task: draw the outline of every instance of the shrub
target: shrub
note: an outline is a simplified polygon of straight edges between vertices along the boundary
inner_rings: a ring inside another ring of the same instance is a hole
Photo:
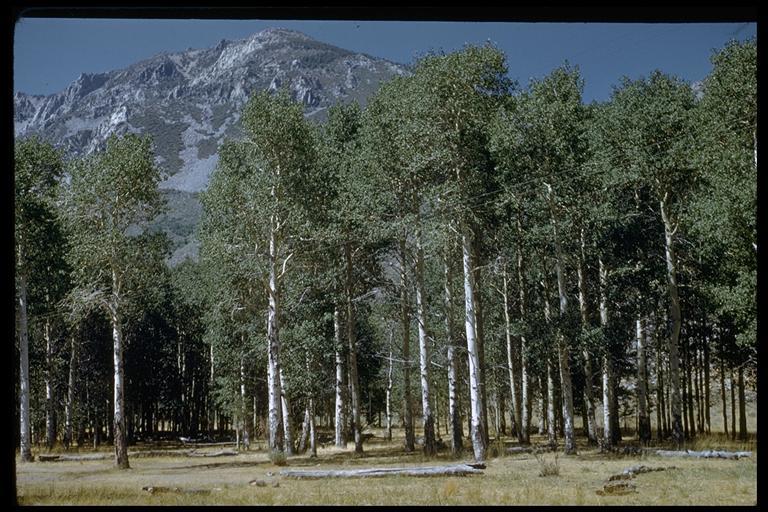
[[[286,466],[288,465],[287,461],[287,457],[284,451],[271,451],[269,458],[272,463],[277,466]]]
[[[543,477],[548,476],[558,476],[559,474],[558,452],[554,452],[554,459],[550,460],[542,453],[535,449],[532,453],[533,453],[536,459],[539,464],[540,469],[539,476]]]

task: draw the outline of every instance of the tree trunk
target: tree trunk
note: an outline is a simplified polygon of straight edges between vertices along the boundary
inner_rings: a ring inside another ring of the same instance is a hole
[[[539,401],[538,434],[541,435],[545,435],[547,429],[546,426],[546,421],[548,408],[547,401],[548,392],[545,378],[538,376],[539,390]]]
[[[452,453],[455,457],[463,451],[463,429],[461,421],[461,412],[459,400],[459,373],[456,340],[453,313],[452,268],[450,255],[447,251],[444,260],[444,293],[445,319],[448,353],[448,374],[449,422],[451,438]]]
[[[747,427],[746,408],[745,388],[744,371],[744,364],[742,363],[738,369],[738,384],[739,406],[739,439],[742,441],[746,441],[748,437]]]
[[[521,390],[521,406],[520,441],[523,444],[528,444],[530,440],[529,438],[532,413],[531,414],[530,377],[528,372],[527,359],[527,341],[525,335],[520,335],[520,368]],[[524,278],[524,260],[522,242],[523,233],[521,217],[521,213],[518,209],[516,221],[517,229],[517,275],[519,295],[519,302],[520,318],[525,323],[527,316],[526,290]]]
[[[475,283],[471,260],[471,247],[469,230],[466,226],[462,235],[463,268],[464,278],[465,312],[465,325],[468,357],[471,413],[471,432],[470,432],[475,460],[479,462],[485,460],[486,450],[486,445],[483,433],[485,429],[483,419],[483,410],[479,351],[478,340],[476,334],[475,295]]]
[[[281,399],[281,406],[284,431],[285,450],[285,454],[289,456],[294,455],[294,449],[293,424],[290,412],[291,412],[289,402],[286,393],[282,368],[279,368],[278,372],[280,385]]]
[[[647,445],[651,439],[651,430],[650,417],[648,409],[647,390],[646,346],[644,342],[646,335],[644,331],[643,319],[639,318],[636,321],[637,363],[638,367],[637,384],[638,418],[638,435],[640,442]]]
[[[586,413],[586,427],[588,440],[590,444],[597,444],[597,439],[595,413],[595,402],[593,386],[593,373],[590,347],[584,346],[582,348],[583,366],[585,379],[584,392],[584,398]],[[577,274],[579,294],[579,305],[582,325],[582,329],[587,330],[590,328],[588,306],[586,294],[586,282],[584,269],[585,255],[585,238],[583,227],[580,232],[580,250],[577,269]]]
[[[730,375],[729,382],[730,386],[731,410],[731,436],[732,440],[736,440],[736,398],[735,391],[736,387],[735,383],[733,363],[730,363]]]
[[[613,409],[613,404],[614,398],[613,393],[614,389],[613,384],[614,379],[613,370],[612,356],[609,342],[604,348],[602,367],[603,415],[603,445],[604,449],[609,449],[613,447],[614,443],[614,437],[613,428],[615,411]],[[601,327],[605,333],[608,326],[607,289],[607,270],[601,258],[599,259],[599,268],[600,302],[599,306]]]
[[[70,361],[69,365],[68,378],[67,396],[65,404],[65,418],[64,441],[64,447],[68,450],[73,442],[73,411],[76,393],[77,393],[76,384],[78,377],[78,360],[79,362],[78,351],[79,345],[76,340],[76,336],[72,335],[70,343],[71,343]]]
[[[400,241],[401,257],[401,270],[400,274],[401,282],[401,315],[403,342],[402,348],[403,364],[403,392],[404,402],[403,404],[404,412],[403,416],[405,433],[405,448],[406,452],[411,452],[415,450],[415,437],[410,384],[410,314],[408,300],[407,275],[407,262],[406,239],[405,234]]]
[[[360,387],[358,375],[357,360],[357,342],[355,334],[355,319],[352,299],[353,299],[352,267],[351,250],[348,242],[344,247],[346,283],[346,307],[347,311],[346,320],[348,348],[349,370],[351,396],[352,420],[355,445],[355,453],[363,453],[361,426],[360,419]]]
[[[18,300],[17,321],[19,341],[20,362],[20,453],[22,462],[29,462],[33,461],[31,450],[31,439],[30,416],[29,399],[30,393],[29,360],[28,316],[27,277],[23,269],[20,269],[17,274]],[[21,249],[19,249],[19,260],[21,263]]]
[[[310,397],[309,402],[309,417],[310,439],[310,458],[317,458],[317,437],[315,425],[315,412],[314,399]]]
[[[124,397],[124,368],[122,328],[119,307],[120,286],[117,277],[116,271],[113,270],[112,274],[114,299],[111,305],[113,336],[114,388],[113,406],[114,410],[114,430],[113,434],[115,453],[115,466],[121,469],[129,469],[127,446],[127,439]]]
[[[557,338],[557,344],[559,363],[563,424],[565,443],[565,454],[576,454],[574,423],[572,382],[569,359],[569,347],[565,340],[563,331],[558,327]],[[555,266],[557,279],[559,299],[559,313],[562,320],[566,317],[568,304],[563,267],[563,257],[559,239],[552,186],[547,185],[548,196],[550,205],[550,218],[553,229],[553,234],[555,250]]]
[[[250,402],[247,398],[246,394],[245,375],[245,365],[244,356],[241,355],[240,364],[240,387],[241,409],[242,442],[244,450],[249,450],[252,430],[252,425],[251,421],[252,417],[248,410],[248,403]],[[245,335],[243,335],[243,340],[245,339]]]
[[[711,377],[709,341],[709,337],[708,335],[704,337],[703,355],[704,377],[704,415],[706,427],[706,433],[711,435],[711,385],[710,381]]]
[[[511,334],[508,294],[508,281],[506,267],[506,263],[503,264],[503,287],[502,291],[505,326],[506,343],[507,353],[507,366],[511,396],[512,405],[511,418],[520,443],[524,443],[524,437],[522,433],[522,417],[520,389],[516,382],[518,373],[517,362],[519,358],[518,348],[515,343]]]
[[[390,330],[389,349],[388,370],[387,375],[386,398],[386,422],[387,440],[392,441],[392,418],[391,403],[393,382],[392,378],[393,370],[393,359],[392,342],[393,332]]]
[[[428,338],[426,328],[426,323],[424,277],[424,258],[422,242],[422,232],[419,219],[417,219],[416,244],[416,297],[418,333],[419,338],[420,372],[422,407],[422,415],[424,439],[423,453],[429,456],[436,454],[434,417],[430,405],[429,357]]]
[[[283,438],[280,431],[282,421],[281,406],[282,388],[279,355],[279,307],[277,281],[277,221],[276,216],[272,214],[269,253],[268,319],[267,326],[268,360],[268,408],[269,448],[270,452],[284,451]]]
[[[663,441],[666,433],[665,424],[666,424],[665,411],[664,388],[662,351],[661,338],[658,334],[658,330],[654,329],[654,334],[656,341],[656,393],[657,405],[656,409],[657,425],[657,438],[659,442]]]
[[[304,418],[302,422],[302,428],[297,449],[297,454],[302,454],[306,451],[307,447],[307,443],[309,435],[309,431],[310,413],[308,405],[305,409]]]
[[[335,427],[335,445],[339,448],[346,448],[347,443],[345,426],[346,424],[346,398],[347,390],[345,356],[345,352],[343,344],[341,340],[341,331],[339,313],[338,308],[334,308],[334,328],[336,373]]]
[[[482,420],[482,434],[484,446],[487,448],[489,440],[488,401],[487,397],[486,374],[484,351],[484,326],[483,303],[478,283],[482,282],[480,272],[481,268],[479,251],[475,244],[470,242],[471,253],[470,254],[470,261],[472,266],[473,280],[473,295],[475,318],[475,328],[477,352],[478,364],[478,372],[480,396],[480,408]]]
[[[46,345],[46,366],[44,374],[45,376],[46,402],[46,449],[50,452],[54,446],[56,437],[55,416],[55,410],[54,405],[55,399],[52,379],[53,377],[52,359],[53,351],[51,333],[50,319],[46,318],[44,322],[44,337]]]
[[[677,282],[677,260],[674,245],[674,238],[677,228],[673,223],[667,211],[668,205],[668,197],[666,193],[660,203],[660,209],[665,231],[665,251],[667,267],[667,286],[670,299],[670,312],[672,320],[672,331],[669,343],[670,381],[672,424],[672,436],[679,448],[684,440],[681,420],[682,420],[680,379],[678,347],[681,324],[681,313]]]
[[[728,422],[727,405],[726,390],[725,377],[724,354],[723,343],[720,339],[721,344],[720,349],[720,377],[721,395],[722,405],[723,427],[726,438],[728,435]]]
[[[699,434],[704,432],[703,391],[703,386],[701,372],[702,366],[700,362],[701,356],[699,348],[697,346],[694,350],[694,358],[696,362],[694,369],[695,382],[696,416],[697,430]]]
[[[693,364],[691,354],[692,347],[690,338],[685,340],[685,360],[684,369],[686,376],[686,380],[688,403],[687,401],[688,410],[690,437],[695,439],[696,433],[696,426],[694,414],[694,404],[693,381]]]

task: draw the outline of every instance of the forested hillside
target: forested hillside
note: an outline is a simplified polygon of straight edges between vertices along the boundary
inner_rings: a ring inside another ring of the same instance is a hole
[[[67,155],[40,137],[17,138],[15,149],[15,243],[18,449],[24,462],[35,452],[114,444],[116,467],[130,468],[128,447],[141,441],[186,438],[236,442],[245,449],[260,439],[275,462],[329,444],[364,453],[372,426],[402,433],[402,450],[431,457],[444,450],[486,461],[495,441],[508,435],[524,446],[536,435],[568,456],[586,444],[609,450],[623,443],[665,443],[682,447],[701,434],[718,431],[747,440],[747,403],[757,379],[757,44],[753,39],[712,52],[713,70],[699,88],[660,71],[635,80],[621,79],[608,102],[584,104],[579,68],[568,63],[525,85],[509,80],[505,55],[491,45],[420,58],[409,75],[400,74],[382,84],[363,107],[352,101],[331,106],[322,125],[306,120],[302,104],[282,89],[253,93],[238,115],[239,135],[224,138],[208,187],[200,193],[199,256],[170,267],[166,263],[173,240],[151,227],[161,214],[171,221],[155,157],[167,150],[149,136],[112,134],[103,148],[86,156]]]

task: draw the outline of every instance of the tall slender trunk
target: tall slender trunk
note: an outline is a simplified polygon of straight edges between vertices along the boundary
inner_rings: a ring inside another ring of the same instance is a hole
[[[711,381],[710,383],[711,377],[709,339],[709,335],[706,335],[704,339],[703,351],[704,383],[704,417],[707,435],[711,433]]]
[[[391,404],[393,381],[392,377],[393,373],[393,358],[392,343],[393,331],[390,331],[389,346],[388,371],[387,374],[386,399],[386,422],[387,440],[392,441],[392,417]]]
[[[688,411],[690,434],[691,438],[695,438],[696,434],[696,426],[694,414],[694,404],[693,381],[693,368],[691,340],[690,338],[685,340],[685,363],[684,367],[686,375],[686,381],[688,401],[687,403]]]
[[[521,390],[521,407],[520,442],[528,445],[530,432],[532,414],[531,411],[531,394],[530,377],[528,372],[527,357],[528,353],[527,346],[527,340],[525,336],[521,334],[520,339],[520,368]],[[524,260],[522,242],[523,233],[521,215],[519,208],[516,217],[517,237],[516,241],[517,257],[517,276],[519,295],[519,302],[520,320],[525,322],[527,318],[527,310],[526,291],[524,277]]]
[[[68,376],[67,398],[65,404],[65,419],[64,442],[65,448],[69,449],[73,441],[73,413],[75,398],[77,391],[76,384],[78,380],[78,373],[79,369],[78,365],[79,359],[78,353],[79,345],[76,340],[76,336],[72,334],[70,342],[71,349]]]
[[[346,358],[344,347],[341,338],[341,328],[338,308],[334,308],[334,323],[335,357],[336,368],[335,395],[335,446],[341,448],[346,448],[347,441],[346,436],[346,401],[347,388],[346,375],[347,375],[345,362]]]
[[[546,388],[546,379],[540,375],[538,378],[539,390],[538,432],[539,435],[544,435],[546,432],[547,404],[547,400],[548,392]]]
[[[721,396],[722,404],[723,426],[726,437],[728,436],[728,422],[727,405],[725,377],[724,353],[723,342],[720,338],[720,378]]]
[[[483,443],[487,447],[489,443],[489,431],[488,408],[484,346],[484,326],[483,303],[479,286],[481,282],[481,267],[479,251],[475,243],[470,242],[471,249],[470,258],[473,275],[473,294],[475,317],[475,325],[480,396],[480,406],[482,421],[482,431]]]
[[[558,327],[557,338],[557,344],[559,363],[563,424],[565,443],[565,454],[576,454],[576,448],[574,427],[573,398],[572,382],[569,359],[569,347],[562,330]],[[563,266],[564,262],[559,238],[552,187],[546,184],[550,206],[550,218],[553,229],[553,234],[555,250],[555,266],[557,279],[559,299],[559,317],[564,318],[567,314],[568,301],[566,292]]]
[[[742,441],[746,441],[748,437],[747,427],[746,408],[745,388],[744,371],[744,362],[738,368],[738,384],[739,406],[739,439]]]
[[[670,313],[672,320],[672,330],[669,342],[670,379],[672,425],[672,436],[678,446],[682,445],[684,438],[681,420],[682,412],[678,347],[681,324],[681,313],[677,282],[677,260],[674,245],[674,238],[677,228],[673,223],[667,211],[668,207],[668,194],[665,194],[660,203],[660,209],[665,231],[665,251],[667,267],[667,286],[670,299]]]
[[[704,432],[703,394],[703,385],[701,376],[700,351],[696,346],[694,352],[695,365],[693,370],[694,372],[694,388],[696,404],[696,422],[697,430],[700,434]]]
[[[586,427],[588,440],[590,444],[597,444],[597,438],[595,412],[595,402],[593,384],[593,373],[590,347],[585,345],[582,347],[583,367],[585,379],[584,392],[584,401],[586,412]],[[585,261],[585,248],[586,244],[585,239],[584,228],[580,229],[580,251],[578,260],[577,273],[579,296],[579,304],[582,327],[583,330],[589,330],[590,328],[588,305],[586,294],[586,283],[584,267]]]
[[[269,262],[268,313],[267,331],[268,353],[268,408],[269,448],[271,452],[283,451],[283,437],[280,432],[283,421],[281,406],[282,388],[279,355],[279,298],[277,284],[277,221],[276,216],[272,214],[269,250],[270,257]]]
[[[309,431],[310,413],[308,403],[305,408],[303,421],[302,422],[302,428],[298,443],[297,452],[299,454],[303,454],[307,448],[307,444],[309,436]]]
[[[504,262],[502,271],[503,286],[502,290],[505,328],[507,355],[507,366],[512,404],[511,418],[520,443],[524,442],[521,425],[522,425],[522,418],[520,388],[517,382],[518,370],[517,362],[519,358],[518,348],[511,334],[511,326],[509,310],[508,289],[508,280],[506,266]]]
[[[245,375],[245,357],[241,354],[240,365],[240,387],[241,409],[242,441],[244,449],[249,451],[252,428],[251,418],[252,417],[248,410],[248,403],[250,402],[247,398],[246,392]],[[242,339],[245,339],[244,334]]]
[[[430,405],[429,356],[428,339],[426,327],[424,276],[424,258],[422,240],[422,232],[420,224],[420,218],[417,218],[416,231],[416,307],[419,343],[421,392],[422,404],[422,414],[424,438],[424,446],[423,450],[426,455],[432,455],[436,454],[435,435],[435,421]]]
[[[281,366],[278,371],[280,387],[280,398],[284,432],[285,450],[285,455],[293,455],[295,446],[293,432],[293,422],[292,422],[290,405],[285,390],[284,378]]]
[[[661,338],[658,334],[658,329],[654,329],[654,334],[656,341],[656,393],[657,405],[656,409],[657,423],[657,439],[661,442],[664,438],[666,431],[665,427],[666,423],[665,411],[663,367]]]
[[[548,445],[553,448],[556,446],[557,442],[556,415],[555,378],[555,370],[551,355],[547,355],[547,431]]]
[[[310,439],[310,458],[317,458],[317,437],[315,423],[315,412],[314,399],[310,396],[309,403],[309,417]]]
[[[453,315],[453,293],[452,286],[453,270],[449,253],[447,250],[444,259],[444,311],[448,353],[448,390],[449,408],[448,412],[452,451],[454,457],[463,451],[463,429],[461,421],[461,412],[459,400],[459,373],[455,330]]]
[[[120,311],[120,285],[116,270],[112,270],[112,286],[113,300],[111,304],[111,316],[113,332],[114,392],[113,402],[114,414],[114,430],[115,466],[121,469],[129,469],[129,464],[127,446],[127,439],[124,394],[124,374],[123,341]]]
[[[465,307],[465,326],[467,343],[469,374],[471,417],[471,437],[475,461],[485,461],[486,445],[484,437],[485,428],[483,414],[484,406],[481,385],[479,342],[476,335],[475,294],[475,283],[471,260],[471,239],[468,227],[464,226],[462,237]]]
[[[353,284],[351,250],[348,242],[344,246],[346,286],[346,319],[348,350],[349,371],[351,395],[352,421],[355,444],[355,453],[363,453],[361,426],[360,419],[360,387],[358,375],[357,360],[357,342],[355,334],[355,320],[353,304]]]
[[[602,365],[603,417],[603,443],[604,449],[609,449],[613,447],[614,442],[613,423],[614,425],[613,417],[615,413],[613,409],[613,404],[614,398],[613,393],[614,389],[613,384],[614,379],[613,370],[612,356],[609,342],[604,348]],[[607,270],[601,258],[599,261],[599,287],[600,301],[599,305],[600,315],[600,322],[604,332],[607,330],[609,321],[607,303]]]
[[[56,435],[56,424],[54,403],[55,401],[53,384],[52,380],[53,376],[52,360],[53,352],[50,319],[46,318],[44,322],[44,337],[46,345],[46,365],[45,372],[46,406],[45,405],[46,415],[46,447],[48,451],[52,450],[55,443]]]
[[[734,368],[733,363],[730,363],[730,371],[729,384],[730,388],[731,410],[731,436],[732,440],[736,440],[736,386],[734,372]]]
[[[415,451],[415,437],[410,384],[410,313],[408,299],[407,274],[407,261],[406,238],[405,233],[400,241],[401,261],[400,277],[401,279],[401,315],[403,342],[402,349],[403,361],[403,384],[404,388],[403,393],[404,401],[403,405],[404,411],[403,417],[405,430],[405,451],[410,452]]]
[[[30,390],[29,367],[28,309],[27,284],[27,277],[20,263],[17,273],[18,306],[17,315],[17,325],[19,340],[20,364],[20,446],[21,461],[26,462],[34,461],[31,451],[31,436],[29,400]],[[19,262],[22,261],[21,251],[19,247]]]
[[[638,368],[637,383],[638,419],[638,436],[641,443],[648,444],[651,439],[651,431],[650,416],[648,411],[647,384],[646,349],[645,340],[644,323],[642,318],[636,319],[636,335]]]

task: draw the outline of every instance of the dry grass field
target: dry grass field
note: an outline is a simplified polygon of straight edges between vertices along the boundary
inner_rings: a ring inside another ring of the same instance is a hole
[[[688,449],[754,450],[753,457],[739,460],[674,458],[640,455],[623,456],[599,453],[597,449],[581,446],[577,456],[557,457],[558,475],[541,477],[541,460],[531,454],[499,455],[497,443],[483,475],[419,478],[398,476],[370,479],[291,480],[278,475],[281,468],[271,463],[265,451],[256,449],[230,457],[210,458],[166,457],[132,458],[130,470],[120,471],[112,468],[112,460],[16,463],[18,503],[22,505],[338,505],[755,505],[757,500],[757,475],[756,444],[754,437],[745,443],[733,442],[720,436],[699,437]],[[403,453],[401,438],[388,443],[380,437],[383,432],[373,429],[376,436],[367,443],[364,457],[355,456],[352,449],[320,448],[317,459],[300,456],[288,458],[288,467],[292,469],[346,469],[373,467],[447,464],[454,462],[447,453],[427,461],[418,453]],[[634,476],[636,492],[615,496],[601,496],[596,493],[610,476],[636,464],[676,468]],[[148,492],[141,489],[146,486],[180,488],[186,492]],[[248,485],[256,478],[266,482],[265,486]],[[547,453],[544,462],[554,463],[554,454]]]

